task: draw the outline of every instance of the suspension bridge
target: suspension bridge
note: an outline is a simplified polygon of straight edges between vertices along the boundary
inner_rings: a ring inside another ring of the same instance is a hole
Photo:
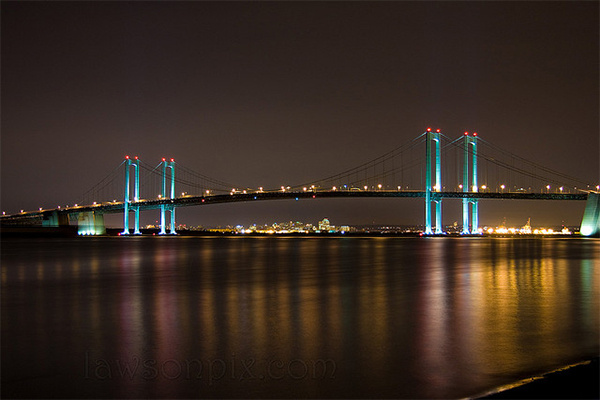
[[[2,225],[36,225],[56,227],[77,223],[80,235],[105,234],[104,214],[123,213],[123,235],[140,235],[140,211],[158,210],[160,216],[159,235],[176,234],[175,211],[177,207],[206,205],[219,203],[259,201],[280,199],[382,197],[401,197],[424,198],[424,235],[444,234],[442,223],[442,200],[458,199],[462,202],[462,234],[479,234],[479,201],[487,199],[554,200],[587,201],[580,230],[581,235],[587,236],[600,234],[600,186],[546,167],[497,146],[483,139],[476,133],[466,132],[453,140],[437,129],[428,128],[415,138],[367,162],[327,177],[297,184],[265,189],[237,185],[199,173],[165,157],[155,166],[143,162],[137,157],[127,157],[104,178],[81,196],[77,203],[72,206],[35,210],[0,216]]]

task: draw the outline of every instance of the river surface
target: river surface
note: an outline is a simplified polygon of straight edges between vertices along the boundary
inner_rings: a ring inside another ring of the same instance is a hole
[[[84,237],[59,239],[3,239],[1,251],[1,352],[3,397],[84,398],[454,398],[471,396],[537,373],[598,356],[600,331],[600,240],[574,238],[243,237]]]

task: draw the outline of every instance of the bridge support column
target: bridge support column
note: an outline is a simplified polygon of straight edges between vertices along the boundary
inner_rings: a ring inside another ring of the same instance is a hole
[[[173,205],[170,210],[171,220],[170,230],[170,234],[174,235],[176,234],[175,225],[175,206]]]
[[[463,175],[463,193],[471,192],[478,192],[477,167],[477,133],[473,133],[471,138],[465,131],[463,150],[464,148]],[[461,234],[478,234],[478,199],[469,199],[465,197],[463,199],[463,226]],[[472,155],[472,183],[469,182],[469,155]],[[471,204],[471,228],[469,231],[469,204]]]
[[[169,234],[176,234],[175,225],[175,205],[161,205],[161,215],[160,230],[159,235],[167,235],[166,228],[166,212],[169,211],[170,213],[170,225]]]
[[[166,205],[162,204],[160,208],[160,228],[159,235],[164,235],[166,234],[165,227],[165,209]]]
[[[433,234],[432,230],[431,217],[431,173],[432,175],[431,166],[431,130],[432,129],[428,128],[426,134],[426,167],[425,190],[425,229],[424,233],[427,235]]]
[[[469,201],[467,198],[463,198],[462,202],[463,204],[462,217],[463,215],[463,224],[461,232],[461,234],[469,234]]]
[[[162,191],[161,195],[162,199],[175,199],[175,163],[173,159],[167,162],[164,157],[162,160]],[[160,223],[160,228],[159,235],[166,235],[166,211],[170,211],[170,234],[176,234],[175,227],[175,205],[162,204],[160,210],[161,210]],[[167,169],[171,169],[171,177],[170,196],[167,198]]]
[[[471,139],[472,151],[472,163],[473,167],[472,174],[473,192],[478,192],[478,185],[477,148],[477,134],[475,131]],[[471,201],[472,205],[472,221],[471,234],[479,234],[478,219],[478,199],[474,199]]]
[[[441,198],[437,197],[433,192],[440,192],[442,187],[441,178],[441,152],[440,129],[433,133],[429,127],[426,132],[426,156],[425,209],[425,229],[424,234],[433,234],[431,212],[431,207],[435,202],[436,214],[436,221],[435,234],[443,234],[442,225],[442,209]],[[432,188],[432,168],[431,161],[432,157],[431,150],[431,145],[432,141],[436,143],[435,154],[435,177],[436,185]]]
[[[436,163],[436,183],[435,192],[442,192],[441,167],[441,144],[440,131],[441,130],[437,129],[434,135],[433,139],[436,143],[435,161]],[[438,198],[436,201],[436,225],[435,234],[443,234],[442,223],[442,199]]]
[[[474,199],[471,201],[472,205],[472,221],[471,234],[475,234],[479,233],[478,220],[478,199]]]
[[[54,211],[49,215],[44,215],[42,222],[42,226],[46,227],[50,227],[69,226],[69,219],[68,214],[59,213],[58,211]]]
[[[125,174],[125,184],[124,207],[124,229],[122,235],[130,235],[129,226],[129,212],[131,208],[134,212],[134,234],[141,234],[139,227],[139,206],[130,206],[130,168],[132,165],[135,169],[134,180],[134,202],[139,202],[139,160],[137,156],[133,161],[126,155]]]
[[[437,234],[441,234],[443,233],[442,224],[442,211],[441,213],[442,200],[443,199],[439,198],[435,201],[436,205],[436,224],[435,233]]]
[[[463,193],[467,193],[469,190],[469,149],[470,139],[467,132],[465,132],[463,148],[464,152],[463,169],[463,180],[462,178]],[[462,200],[463,209],[462,207],[463,224],[461,234],[469,234],[469,199],[465,197]]]
[[[78,218],[78,235],[102,235],[106,234],[106,230],[104,222],[104,218],[103,214],[97,213],[93,211],[79,213]]]
[[[584,236],[591,236],[600,235],[600,193],[589,192],[580,229],[580,234]]]

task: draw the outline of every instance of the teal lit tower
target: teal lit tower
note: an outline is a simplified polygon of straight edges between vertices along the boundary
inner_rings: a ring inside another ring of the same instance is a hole
[[[139,160],[137,156],[133,160],[126,156],[125,163],[125,184],[124,207],[124,228],[123,235],[129,235],[129,213],[131,208],[134,212],[135,217],[134,230],[134,234],[138,235],[141,234],[139,227],[139,205],[135,205],[131,206],[130,191],[130,168],[134,166],[134,194],[133,203],[139,203]]]
[[[473,192],[478,192],[478,188],[477,163],[477,134],[475,131],[471,140],[472,150],[472,188]],[[479,199],[475,198],[471,200],[472,213],[471,230],[472,234],[478,234],[478,200]]]
[[[463,172],[463,193],[474,192],[474,193],[478,192],[477,169],[477,133],[473,133],[473,135],[469,136],[468,132],[465,132],[463,146],[464,151]],[[461,234],[478,233],[478,199],[474,198],[470,199],[463,197],[463,226]],[[469,180],[469,158],[472,158],[472,181]],[[472,219],[471,224],[471,228],[469,231],[469,204],[471,204]]]
[[[434,202],[436,206],[436,219],[435,234],[442,234],[442,217],[441,198],[435,194],[441,191],[442,186],[441,181],[441,140],[440,128],[433,132],[430,127],[425,131],[426,139],[426,160],[425,205],[425,234],[429,235],[434,233],[432,227],[431,207]],[[435,142],[435,180],[436,184],[432,188],[432,142]]]
[[[162,191],[161,195],[162,199],[175,199],[175,163],[173,158],[167,161],[164,157],[162,160]],[[161,204],[160,229],[159,235],[163,235],[167,234],[165,225],[166,217],[166,211],[170,211],[170,234],[176,234],[175,227],[175,206],[172,204]],[[170,196],[167,198],[167,169],[170,169],[171,175]]]

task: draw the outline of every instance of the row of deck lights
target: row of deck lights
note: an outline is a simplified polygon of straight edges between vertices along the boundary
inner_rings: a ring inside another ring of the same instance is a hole
[[[488,185],[482,185],[481,187],[473,186],[472,188],[473,192],[477,192],[478,190],[479,189],[484,190],[488,189]],[[502,184],[498,187],[500,187],[502,194],[506,188],[506,184]],[[561,194],[565,190],[565,186],[560,186],[558,189]],[[550,193],[551,185],[546,185],[545,189],[547,190],[547,193]],[[463,188],[463,184],[459,184],[457,188],[462,189]],[[600,185],[596,186],[596,191],[600,190]],[[574,189],[578,189],[575,186]],[[436,188],[438,187],[434,187],[434,189]]]
[[[481,186],[473,186],[472,189],[473,192],[477,192],[481,189],[482,190],[486,190],[490,188],[485,184]],[[304,187],[301,189],[305,192],[312,191],[316,191],[315,185],[313,185],[309,187]],[[233,188],[230,193],[231,194],[241,193],[246,194],[248,190],[240,190]],[[289,186],[281,186],[280,189],[283,192],[289,191],[292,188]],[[506,189],[505,183],[500,185],[501,193]],[[560,186],[558,189],[561,194],[565,190],[565,186]],[[549,194],[551,188],[551,184],[545,187]],[[382,190],[383,186],[382,184],[378,184],[377,187],[378,190]],[[263,187],[259,187],[258,193],[264,193]],[[338,187],[333,185],[331,191],[337,191]],[[361,188],[368,191],[369,187],[367,184]],[[437,186],[433,186],[434,191],[439,191],[441,190]],[[463,185],[459,183],[458,188],[462,190]],[[600,185],[596,186],[596,191],[600,190]],[[403,186],[397,186],[397,190],[401,190]],[[207,189],[206,193],[208,196],[209,192]],[[407,185],[404,189],[408,189]],[[574,187],[575,191],[578,188]]]
[[[231,195],[238,194],[247,194],[247,190],[240,190],[233,187],[230,193]],[[472,191],[477,193],[478,189],[484,190],[488,189],[487,185],[482,185],[481,187],[473,186]],[[303,187],[303,192],[312,191],[316,191],[315,185],[308,187]],[[288,191],[292,188],[289,186],[281,186],[281,191],[284,192]],[[383,184],[378,184],[377,186],[378,190],[382,190]],[[263,187],[259,187],[258,193],[263,193],[264,191]],[[506,187],[503,183],[500,187],[503,192]],[[338,190],[337,186],[333,186],[332,188],[333,192]],[[437,186],[433,186],[435,191],[441,191]],[[210,190],[206,190],[205,194],[210,196]],[[559,189],[562,194],[564,188],[562,185]],[[182,197],[186,196],[188,192],[182,192]],[[367,191],[369,187],[366,185],[362,188]],[[464,185],[460,184],[458,186],[461,190]],[[545,189],[550,190],[550,185],[547,185]],[[401,186],[398,186],[397,189],[401,191]],[[158,197],[160,199],[163,197],[159,194]]]
[[[281,186],[282,193],[292,188],[290,186],[289,187]],[[561,195],[565,189],[564,186],[560,186],[558,189]],[[506,185],[501,183],[500,188],[502,192],[506,189]],[[550,183],[545,187],[548,193],[550,193],[551,187]],[[236,194],[238,191],[234,187],[230,194]],[[487,185],[483,185],[479,188],[483,190],[488,189]],[[259,187],[258,193],[263,193],[264,191],[263,187]],[[473,186],[473,192],[477,192],[479,187]],[[313,184],[310,188],[311,192],[315,190],[315,187]],[[600,191],[600,185],[595,186],[596,191]],[[338,190],[336,186],[333,186],[332,188],[333,192]],[[303,186],[303,191],[307,192],[309,188]],[[380,191],[382,188],[382,184],[378,184],[377,186]],[[244,190],[239,192],[245,194],[246,194],[248,190]],[[206,190],[206,195],[210,195],[210,190]],[[458,186],[461,190],[464,185],[460,184]],[[363,186],[364,190],[368,190],[368,186]],[[186,196],[187,192],[182,192],[182,196]],[[95,200],[92,205],[99,205]],[[2,210],[2,215],[5,216],[6,212]],[[61,209],[61,205],[57,205],[57,209]],[[43,211],[43,207],[39,207],[39,211]],[[25,212],[22,208],[19,213],[23,213]],[[434,190],[439,191],[435,185]],[[158,197],[160,199],[163,197],[159,194]],[[398,190],[401,190],[401,186],[398,186]],[[111,202],[116,203],[117,201],[116,199]],[[78,207],[77,203],[72,207]],[[574,187],[575,191],[578,188]],[[67,205],[66,208],[70,208]]]
[[[230,192],[231,195],[238,194],[247,194],[249,190],[245,189],[243,190],[232,188]],[[477,192],[480,190],[486,190],[490,188],[485,184],[480,186],[473,186],[472,189],[473,192]],[[309,187],[303,187],[304,192],[312,191],[316,191],[316,188],[313,184]],[[282,192],[290,191],[291,187],[289,186],[280,186],[281,193]],[[258,187],[260,188],[254,192],[258,193],[263,193],[265,192],[263,187]],[[501,193],[506,189],[505,183],[500,185]],[[561,194],[565,190],[565,186],[560,186],[558,189]],[[378,184],[377,187],[378,191],[383,189],[383,184]],[[551,184],[545,187],[549,194],[551,188]],[[331,190],[336,191],[338,190],[338,186],[332,186]],[[361,188],[368,191],[369,187],[367,184]],[[442,190],[436,186],[433,187],[434,191],[438,191]],[[210,195],[211,191],[206,189],[205,195]],[[181,192],[182,197],[187,195],[187,192]],[[459,183],[458,188],[462,190],[463,185]],[[600,190],[600,185],[596,185],[596,191]],[[397,186],[397,190],[401,190],[403,186]],[[158,197],[160,199],[163,197],[159,194]],[[409,185],[404,188],[408,189]],[[578,189],[575,186],[574,189]],[[94,201],[94,206],[96,203]],[[77,205],[75,203],[75,208]]]

